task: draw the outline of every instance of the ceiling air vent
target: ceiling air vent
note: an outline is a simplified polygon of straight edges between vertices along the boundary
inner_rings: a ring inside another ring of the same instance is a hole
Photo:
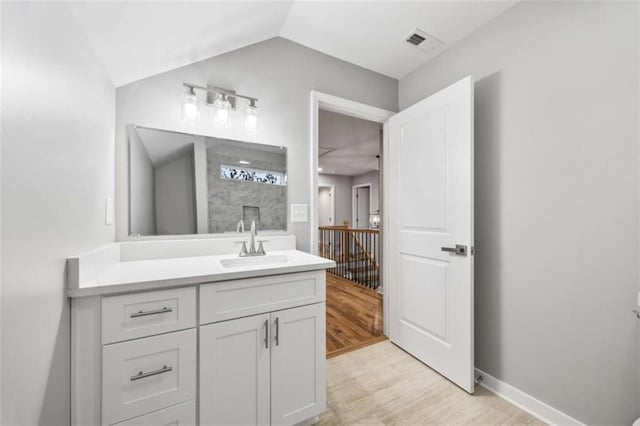
[[[404,39],[408,44],[421,50],[427,52],[439,47],[444,44],[443,42],[421,30],[415,29]]]
[[[412,33],[406,41],[416,46],[420,45],[420,44],[426,40],[426,38],[416,33]]]

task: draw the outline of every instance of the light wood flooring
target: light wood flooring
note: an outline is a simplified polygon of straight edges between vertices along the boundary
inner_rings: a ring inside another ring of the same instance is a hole
[[[327,332],[326,340],[327,352],[327,359],[386,339],[383,333],[382,295],[376,291],[362,286],[351,281],[327,272],[327,298],[326,302]]]
[[[328,360],[327,378],[328,382],[328,406],[317,425],[498,425],[544,425],[542,422],[483,388],[478,386],[475,395],[468,394],[388,341],[384,341]]]

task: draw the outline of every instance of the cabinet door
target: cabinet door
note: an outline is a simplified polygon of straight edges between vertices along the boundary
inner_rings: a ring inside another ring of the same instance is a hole
[[[204,326],[200,327],[200,424],[205,425],[265,425],[270,423],[270,366],[269,313]]]
[[[291,425],[321,414],[326,408],[326,380],[325,371],[326,359],[325,336],[325,303],[320,303],[271,313],[272,330],[271,373],[271,422],[275,425]]]

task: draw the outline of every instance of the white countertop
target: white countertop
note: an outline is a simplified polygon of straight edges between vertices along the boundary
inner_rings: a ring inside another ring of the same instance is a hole
[[[271,251],[266,256],[284,255],[288,258],[286,262],[263,265],[244,265],[237,267],[224,267],[220,261],[224,259],[237,259],[239,255],[216,255],[158,259],[117,262],[98,274],[94,279],[79,283],[77,287],[67,289],[67,295],[72,298],[155,289],[238,279],[325,269],[335,267],[334,261],[296,250]]]

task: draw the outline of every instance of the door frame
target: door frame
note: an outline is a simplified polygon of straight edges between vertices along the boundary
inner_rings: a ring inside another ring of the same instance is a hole
[[[355,225],[357,217],[357,200],[356,196],[358,187],[359,188],[369,187],[369,214],[373,213],[372,212],[371,194],[372,188],[372,183],[368,183],[358,184],[352,186],[352,225]]]
[[[383,152],[380,170],[382,177],[382,184],[380,193],[381,217],[381,231],[385,228],[385,217],[384,212],[387,207],[384,195],[386,192],[384,174],[384,154],[387,150],[388,139],[386,121],[397,112],[387,110],[344,98],[313,90],[310,93],[310,134],[309,138],[310,184],[309,190],[310,210],[310,227],[309,232],[310,250],[311,254],[318,254],[318,164],[319,142],[319,109],[383,124]],[[381,265],[383,282],[388,278],[385,273],[384,262],[384,255],[385,245],[384,232],[381,232]],[[388,313],[389,292],[386,285],[383,294],[383,310]],[[388,314],[383,319],[383,333],[388,336],[389,330]]]
[[[330,202],[330,207],[331,215],[330,226],[334,226],[335,224],[335,185],[322,184],[318,184],[318,190],[321,188],[329,188],[330,195],[331,199]]]

